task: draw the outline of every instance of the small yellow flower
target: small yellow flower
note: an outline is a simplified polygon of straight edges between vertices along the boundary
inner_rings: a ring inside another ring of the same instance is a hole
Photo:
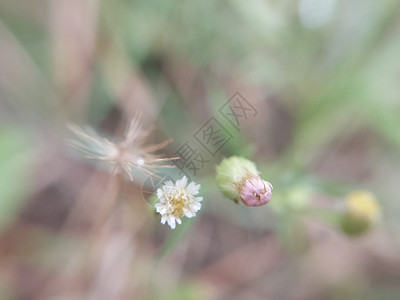
[[[373,223],[377,223],[381,216],[381,210],[380,206],[375,197],[371,192],[367,191],[359,190],[361,191],[354,191],[347,195],[347,202],[348,212],[359,217],[369,219]]]
[[[350,193],[346,196],[346,204],[345,213],[342,215],[341,222],[342,229],[348,234],[357,235],[365,232],[373,226],[377,224],[381,218],[381,208],[378,202],[373,194],[368,191],[360,190],[358,191],[354,191]]]

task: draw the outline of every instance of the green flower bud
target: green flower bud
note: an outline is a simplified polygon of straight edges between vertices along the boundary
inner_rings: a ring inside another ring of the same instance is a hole
[[[340,220],[340,224],[343,230],[346,234],[353,235],[358,235],[366,232],[372,227],[376,225],[379,221],[381,217],[381,209],[379,204],[373,194],[367,191],[354,191],[347,195],[346,200],[346,207],[345,211]]]
[[[226,197],[238,203],[242,203],[247,206],[259,206],[268,203],[271,197],[272,185],[268,182],[261,179],[258,175],[259,173],[254,163],[241,157],[233,156],[222,161],[216,169],[216,178],[217,186]]]

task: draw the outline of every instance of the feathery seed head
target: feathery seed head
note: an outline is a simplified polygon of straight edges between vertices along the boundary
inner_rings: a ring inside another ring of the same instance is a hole
[[[85,158],[104,162],[112,168],[113,173],[124,173],[128,175],[131,181],[133,180],[132,173],[134,168],[148,175],[156,177],[158,173],[154,168],[173,168],[176,166],[164,163],[170,161],[179,159],[178,157],[164,158],[159,155],[155,154],[155,152],[165,147],[170,142],[169,140],[155,145],[145,145],[145,139],[150,132],[142,129],[139,116],[136,116],[130,123],[125,133],[124,138],[120,143],[112,142],[106,138],[100,137],[93,129],[89,128],[82,129],[74,125],[70,125],[69,128],[76,137],[68,141],[70,145],[79,150],[84,154]]]

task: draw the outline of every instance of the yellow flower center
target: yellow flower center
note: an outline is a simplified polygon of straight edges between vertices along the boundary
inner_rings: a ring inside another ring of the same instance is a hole
[[[173,196],[170,202],[170,203],[174,208],[174,209],[172,213],[173,214],[175,218],[180,218],[184,216],[184,208],[186,204],[187,200],[187,196],[184,190],[182,189],[180,190],[179,190],[177,194]]]

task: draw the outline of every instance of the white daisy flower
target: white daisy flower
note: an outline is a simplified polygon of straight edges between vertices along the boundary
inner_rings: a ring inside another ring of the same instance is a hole
[[[201,208],[202,197],[194,197],[199,193],[200,185],[192,182],[188,185],[186,175],[182,179],[178,180],[173,185],[172,181],[166,181],[162,187],[157,190],[157,195],[159,202],[155,204],[156,211],[162,215],[161,222],[163,225],[167,222],[171,229],[175,229],[176,223],[181,224],[181,218],[185,216],[189,218],[194,217]]]

